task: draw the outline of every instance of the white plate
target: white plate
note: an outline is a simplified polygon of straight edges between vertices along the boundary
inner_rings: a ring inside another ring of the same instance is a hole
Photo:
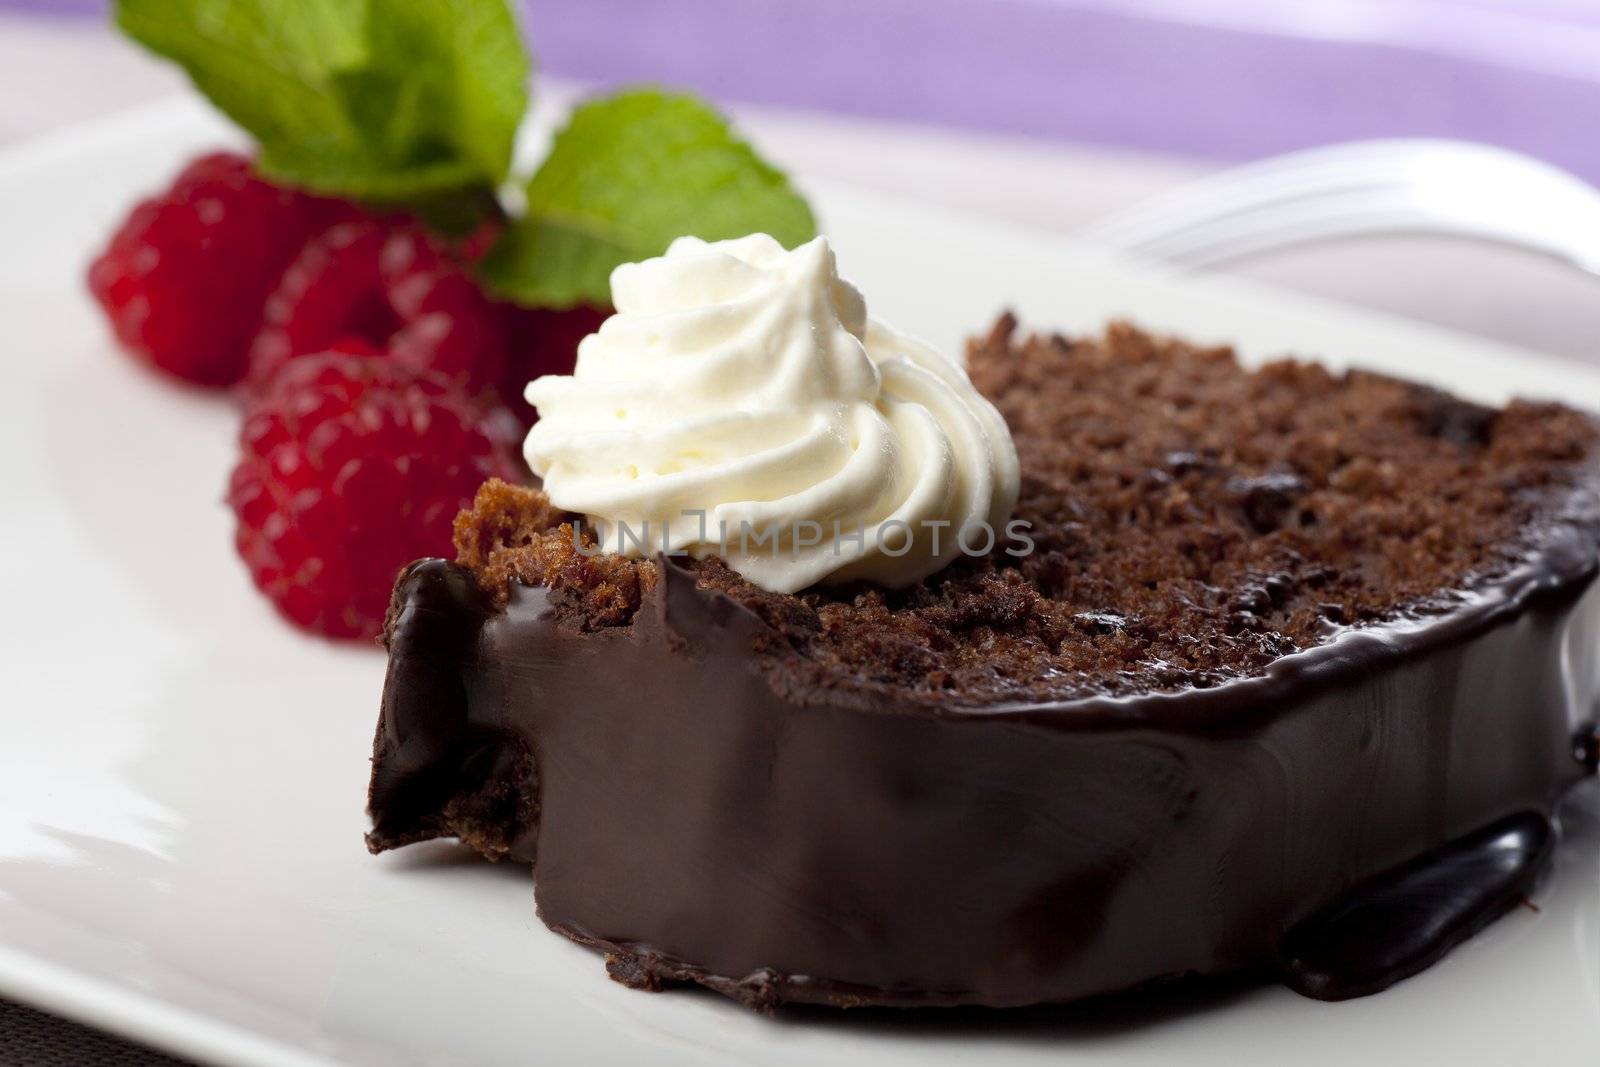
[[[374,859],[362,849],[365,772],[383,668],[379,653],[309,640],[276,621],[230,549],[231,520],[220,502],[236,417],[226,400],[173,388],[116,354],[81,282],[85,262],[136,193],[158,186],[195,149],[233,139],[199,104],[181,103],[41,142],[0,160],[0,335],[6,356],[0,376],[1,549],[7,561],[0,644],[0,992],[199,1058],[234,1064],[514,1065],[589,1060],[672,1063],[1109,1063],[1531,1062],[1591,1058],[1600,1044],[1600,800],[1588,789],[1567,814],[1569,838],[1534,910],[1518,911],[1423,975],[1376,997],[1330,1006],[1270,986],[1154,1006],[1126,1003],[1015,1013],[759,1017],[709,994],[642,995],[607,981],[600,961],[537,923],[526,869],[480,863],[441,843]],[[1155,282],[1096,253],[1013,229],[820,185],[814,194],[846,269],[884,316],[949,347],[1008,304],[1042,328],[1086,329],[1121,313],[1204,339],[1233,339],[1254,356],[1292,350],[1363,362],[1496,400],[1514,391],[1553,394],[1600,409],[1600,374],[1396,321],[1222,282]]]

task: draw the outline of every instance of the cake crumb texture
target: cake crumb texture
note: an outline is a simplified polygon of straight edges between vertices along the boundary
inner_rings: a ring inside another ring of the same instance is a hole
[[[1313,363],[1283,359],[1247,372],[1226,347],[1199,347],[1114,322],[1101,337],[1019,336],[1008,314],[967,347],[972,379],[1007,418],[1022,462],[1021,496],[1014,516],[1030,526],[1032,553],[965,558],[904,591],[857,585],[787,595],[764,592],[715,559],[683,561],[701,583],[744,603],[773,627],[766,649],[780,674],[811,688],[996,702],[1209,687],[1326,640],[1343,627],[1447,610],[1533,549],[1541,520],[1592,488],[1596,423],[1588,416],[1556,404],[1515,401],[1502,410],[1479,406],[1420,385],[1362,371],[1335,373]],[[490,482],[456,524],[458,558],[491,596],[503,599],[511,582],[550,587],[562,622],[586,630],[627,624],[659,577],[655,562],[579,553],[570,522],[538,490]]]

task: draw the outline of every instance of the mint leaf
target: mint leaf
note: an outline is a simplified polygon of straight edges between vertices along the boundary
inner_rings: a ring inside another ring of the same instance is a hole
[[[119,28],[157,53],[178,62],[210,101],[258,139],[262,168],[269,176],[322,192],[378,201],[429,201],[465,189],[480,195],[505,180],[514,136],[525,109],[529,64],[507,0],[119,0],[114,13]]]
[[[764,230],[791,248],[815,235],[815,218],[783,173],[762,160],[748,144],[736,137],[723,117],[695,97],[639,88],[578,106],[527,188],[526,213],[510,225],[482,265],[484,276],[501,293],[521,303],[562,307],[580,303],[609,304],[609,274],[616,265],[661,254],[674,238],[688,234],[715,241]]]

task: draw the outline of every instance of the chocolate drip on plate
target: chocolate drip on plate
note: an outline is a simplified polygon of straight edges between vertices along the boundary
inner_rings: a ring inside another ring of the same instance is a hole
[[[1552,852],[1556,836],[1550,821],[1539,814],[1517,815],[1460,840],[1347,897],[1295,927],[1283,941],[1283,982],[1304,995],[1320,1000],[1341,1000],[1373,994],[1426,968],[1497,917],[1526,900]]]

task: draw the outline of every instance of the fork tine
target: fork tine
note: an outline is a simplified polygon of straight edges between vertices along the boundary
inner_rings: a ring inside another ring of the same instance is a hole
[[[1103,244],[1123,247],[1161,236],[1168,231],[1236,212],[1253,210],[1265,204],[1317,196],[1348,187],[1379,186],[1406,181],[1389,142],[1358,142],[1304,151],[1249,164],[1201,178],[1111,216],[1083,234]]]
[[[1418,139],[1357,142],[1310,150],[1248,165],[1205,178],[1113,216],[1082,234],[1085,239],[1151,259],[1190,266],[1214,263],[1305,241],[1386,232],[1420,232],[1491,240],[1541,252],[1593,271],[1600,258],[1600,191],[1558,168],[1503,149],[1463,142]]]

